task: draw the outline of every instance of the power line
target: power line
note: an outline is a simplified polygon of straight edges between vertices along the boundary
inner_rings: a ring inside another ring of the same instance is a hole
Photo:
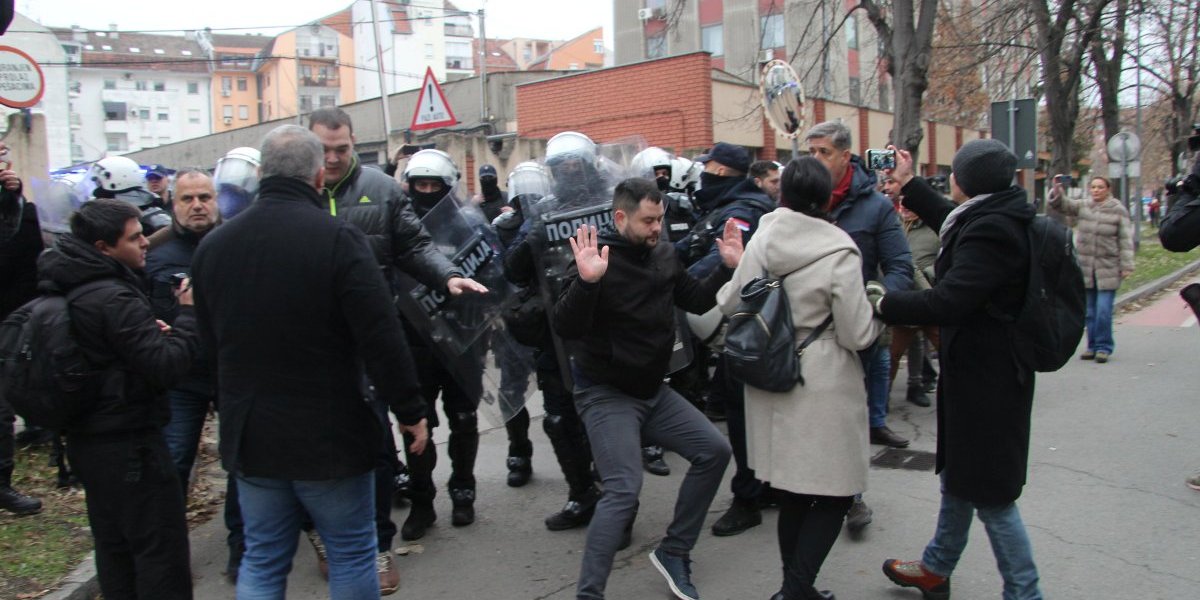
[[[156,34],[183,33],[205,31],[211,32],[228,31],[249,31],[265,29],[295,29],[315,25],[334,26],[371,24],[370,20],[360,21],[324,21],[320,19],[296,25],[270,25],[216,28],[210,27],[198,29],[191,28],[129,30],[113,30],[80,28],[79,32],[84,33],[123,34]],[[440,20],[456,17],[470,16],[474,14],[464,11],[429,7],[430,10],[441,10],[447,14],[416,17],[393,18],[390,22],[410,22]],[[40,30],[24,30],[10,29],[6,33],[30,33],[55,35],[55,32],[48,32]],[[392,6],[412,6],[393,2],[383,2]],[[68,28],[53,26],[61,30]]]
[[[38,63],[43,67],[54,67],[83,68],[95,66],[108,66],[125,67],[132,71],[141,66],[156,65],[191,64],[208,64],[230,62],[222,58],[191,58],[189,59],[170,59],[123,61],[91,61],[86,63],[72,62],[48,62]],[[267,55],[265,56],[257,56],[249,60],[270,60],[274,59],[299,61],[306,60],[321,61],[321,57],[292,56],[284,55]],[[347,67],[366,71],[375,72],[376,68],[360,65],[335,60],[333,61],[325,61],[340,67]],[[425,75],[422,74],[385,70],[384,74],[410,77],[420,79]]]

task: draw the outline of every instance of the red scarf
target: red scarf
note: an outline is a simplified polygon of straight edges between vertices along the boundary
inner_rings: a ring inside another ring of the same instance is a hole
[[[828,212],[832,213],[835,208],[849,195],[852,180],[853,166],[848,164],[844,175],[841,181],[836,185],[832,191]]]

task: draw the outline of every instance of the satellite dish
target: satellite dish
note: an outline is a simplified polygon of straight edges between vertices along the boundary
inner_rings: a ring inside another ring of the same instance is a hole
[[[803,88],[795,71],[786,61],[775,59],[764,64],[760,84],[763,108],[768,121],[779,134],[794,140],[801,134],[805,124],[804,110],[805,106],[805,97]]]

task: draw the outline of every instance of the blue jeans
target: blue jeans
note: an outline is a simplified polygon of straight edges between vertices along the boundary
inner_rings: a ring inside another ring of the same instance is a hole
[[[936,575],[947,577],[951,575],[967,543],[973,516],[976,512],[986,529],[1004,584],[1002,599],[1007,600],[1042,600],[1042,595],[1038,586],[1039,579],[1030,544],[1016,504],[1012,503],[1002,506],[980,506],[947,493],[943,487],[941,504],[935,536],[926,547],[922,559],[925,568]]]
[[[1086,314],[1087,346],[1089,350],[1096,352],[1112,353],[1115,347],[1112,329],[1112,317],[1116,290],[1099,290],[1091,287],[1086,290]]]
[[[215,396],[190,390],[177,388],[167,391],[171,419],[162,431],[172,460],[174,464],[186,498],[191,471],[194,464],[203,427],[210,406],[215,400]]]
[[[888,413],[888,400],[890,384],[890,349],[882,344],[877,343],[869,349],[861,353],[865,374],[865,381],[868,398],[869,426],[875,428],[886,426],[886,421]]]
[[[330,569],[329,584],[331,600],[378,600],[380,592],[375,563],[377,544],[374,517],[374,471],[359,475],[340,479],[320,481],[300,481],[238,476],[239,501],[245,524],[246,550],[239,571],[236,590],[238,600],[281,600],[285,599],[287,578],[298,543],[298,535],[304,513],[310,514],[325,545]]]

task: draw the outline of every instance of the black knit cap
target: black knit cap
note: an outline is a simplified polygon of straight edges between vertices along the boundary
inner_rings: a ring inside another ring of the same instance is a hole
[[[1008,189],[1012,184],[1015,174],[1017,158],[1003,143],[993,139],[981,139],[968,142],[959,149],[952,162],[953,177],[958,186],[968,198],[990,193],[995,193]]]

